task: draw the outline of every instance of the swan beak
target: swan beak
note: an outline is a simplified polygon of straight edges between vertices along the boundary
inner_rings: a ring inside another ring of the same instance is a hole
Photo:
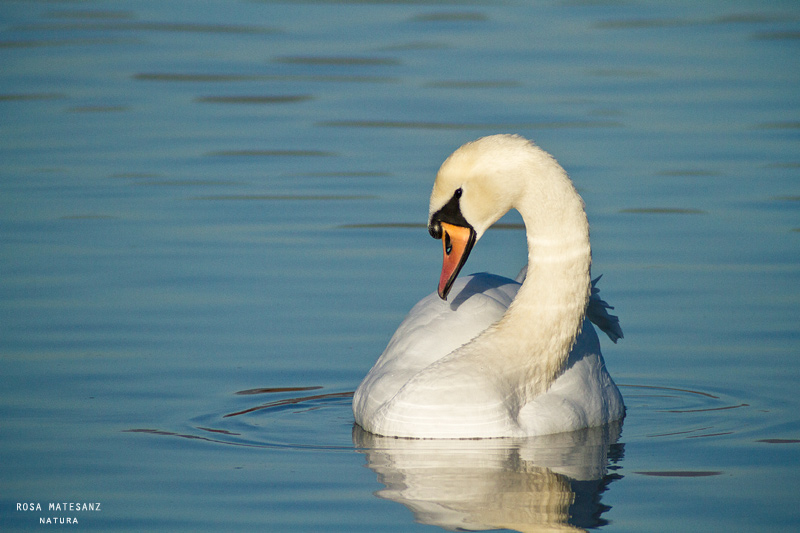
[[[451,287],[467,259],[472,248],[476,240],[476,233],[472,228],[454,225],[445,222],[441,222],[443,250],[443,265],[438,288],[438,293],[441,299],[446,300]]]

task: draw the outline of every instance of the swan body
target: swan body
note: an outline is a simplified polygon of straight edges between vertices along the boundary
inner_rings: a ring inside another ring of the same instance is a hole
[[[494,135],[461,146],[441,165],[430,200],[429,229],[432,236],[443,239],[444,263],[438,291],[422,299],[412,309],[354,395],[353,408],[356,422],[365,430],[378,435],[417,438],[486,438],[542,435],[601,425],[624,417],[623,399],[605,367],[596,332],[589,321],[593,321],[615,341],[622,335],[617,318],[609,314],[590,276],[591,256],[588,225],[582,201],[565,172],[551,156],[526,139],[512,135]],[[525,222],[529,253],[528,265],[515,280],[490,274],[457,277],[473,245],[494,222],[511,209],[517,209]]]

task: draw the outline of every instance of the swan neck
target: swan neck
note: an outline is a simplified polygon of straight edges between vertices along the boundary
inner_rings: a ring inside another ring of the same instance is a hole
[[[498,329],[519,340],[515,352],[516,364],[509,365],[509,371],[504,378],[514,391],[520,405],[525,405],[531,398],[546,391],[555,379],[563,372],[571,349],[582,326],[590,293],[591,250],[589,240],[589,228],[582,200],[564,173],[563,180],[556,180],[556,187],[548,191],[539,190],[533,198],[523,197],[516,207],[525,222],[528,247],[528,269],[526,278],[509,310],[498,325]]]

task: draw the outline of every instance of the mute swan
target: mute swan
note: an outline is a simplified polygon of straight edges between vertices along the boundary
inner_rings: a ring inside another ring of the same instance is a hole
[[[624,417],[622,397],[606,369],[591,319],[615,341],[622,335],[617,318],[605,312],[609,306],[599,298],[590,275],[591,255],[588,223],[582,200],[562,167],[551,156],[526,139],[515,135],[493,135],[462,145],[443,163],[437,175],[430,200],[428,228],[432,237],[443,240],[444,256],[438,291],[417,302],[399,327],[381,356],[357,389],[353,401],[354,420],[366,431],[383,436],[418,438],[475,438],[520,437],[556,433],[601,425]],[[486,273],[456,279],[474,244],[493,223],[512,208],[519,210],[526,227],[529,266],[514,280]]]

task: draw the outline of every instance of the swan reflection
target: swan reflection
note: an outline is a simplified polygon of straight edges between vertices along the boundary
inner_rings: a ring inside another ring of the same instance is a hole
[[[413,512],[417,521],[451,530],[482,530],[503,528],[521,531],[576,530],[601,526],[607,522],[600,517],[608,508],[600,503],[600,496],[618,475],[608,473],[610,462],[621,460],[622,446],[616,444],[621,431],[621,421],[609,425],[566,433],[521,439],[445,440],[418,440],[381,437],[366,432],[355,424],[352,438],[359,452],[365,454],[368,467],[374,471],[385,488],[376,493],[379,497],[402,503]]]

